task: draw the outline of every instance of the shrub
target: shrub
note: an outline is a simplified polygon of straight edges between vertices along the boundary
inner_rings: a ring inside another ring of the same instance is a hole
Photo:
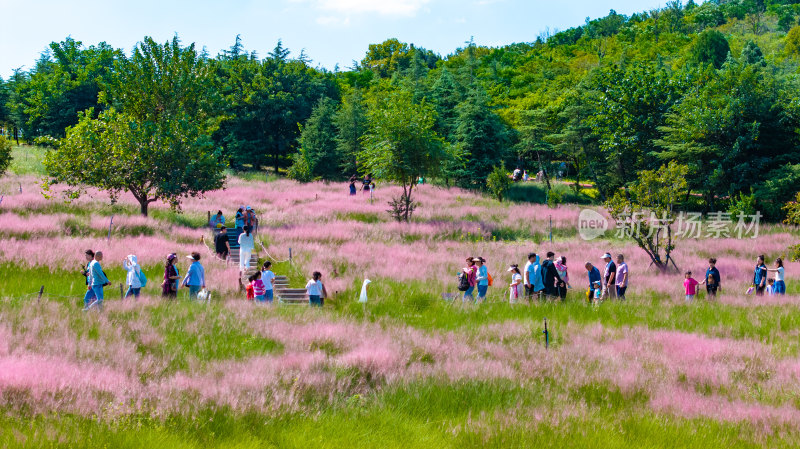
[[[0,136],[0,176],[4,174],[10,164],[11,160],[12,160],[11,151],[12,146],[10,141],[3,136]]]
[[[504,163],[499,167],[495,167],[491,173],[488,176],[486,181],[487,187],[491,193],[497,200],[502,202],[505,195],[511,187],[512,181],[508,175]]]

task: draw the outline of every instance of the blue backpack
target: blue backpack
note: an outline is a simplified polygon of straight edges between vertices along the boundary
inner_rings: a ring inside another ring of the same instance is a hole
[[[144,272],[140,269],[138,275],[139,280],[142,288],[146,286],[148,280]]]

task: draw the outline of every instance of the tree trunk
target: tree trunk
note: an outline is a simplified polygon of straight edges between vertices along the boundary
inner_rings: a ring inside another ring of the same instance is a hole
[[[541,159],[541,155],[539,151],[537,149],[537,157],[539,165],[539,167],[543,174],[546,184],[548,192],[552,189],[547,171],[543,166]]]
[[[274,170],[276,175],[280,174],[279,173],[278,150],[278,148],[276,148],[274,153],[273,154]]]
[[[140,206],[140,212],[142,216],[147,217],[148,215],[148,211],[149,201],[146,199],[142,200],[139,200]]]

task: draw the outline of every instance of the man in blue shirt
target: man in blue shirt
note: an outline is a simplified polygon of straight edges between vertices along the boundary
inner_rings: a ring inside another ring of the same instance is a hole
[[[99,251],[94,254],[94,260],[88,264],[86,271],[88,272],[87,278],[89,283],[89,288],[86,293],[84,299],[85,306],[83,310],[85,311],[95,306],[102,311],[104,297],[103,292],[103,288],[111,283],[103,271],[100,263],[103,259],[103,253]]]
[[[708,260],[709,266],[707,269],[705,276],[703,280],[700,284],[706,284],[706,288],[709,298],[715,297],[718,289],[721,289],[721,284],[720,286],[721,279],[719,270],[715,267],[716,261],[715,257]]]
[[[757,259],[757,264],[754,271],[754,278],[753,282],[755,289],[756,296],[763,296],[765,291],[767,276],[767,268],[764,262],[765,260],[765,255],[760,255]]]
[[[189,288],[189,295],[190,299],[196,299],[200,290],[206,287],[205,282],[204,269],[200,262],[200,254],[197,252],[193,252],[192,255],[186,257],[193,261],[182,284]]]
[[[592,299],[594,290],[601,286],[601,275],[598,269],[591,263],[587,261],[585,264],[585,268],[587,269],[589,282],[589,289],[587,293],[589,301]]]

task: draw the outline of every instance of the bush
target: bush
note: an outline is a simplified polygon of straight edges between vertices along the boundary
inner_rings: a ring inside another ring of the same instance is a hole
[[[488,189],[497,200],[502,202],[503,198],[510,188],[512,184],[512,181],[509,177],[504,164],[499,167],[495,167],[491,173],[488,176],[486,181]]]
[[[732,217],[736,217],[741,214],[745,216],[753,216],[756,212],[756,199],[753,193],[746,195],[743,193],[739,193],[738,196],[734,196],[729,200],[728,211]]]
[[[795,197],[795,201],[790,201],[784,205],[783,209],[786,213],[786,217],[784,221],[786,224],[795,225],[800,225],[800,192],[798,192]]]
[[[293,163],[288,171],[287,176],[290,178],[300,182],[311,182],[313,179],[313,173],[311,165],[309,162],[305,151],[302,149],[293,155]]]
[[[3,136],[0,136],[0,177],[4,174],[10,164],[12,159],[11,152],[12,145],[10,141]]]

